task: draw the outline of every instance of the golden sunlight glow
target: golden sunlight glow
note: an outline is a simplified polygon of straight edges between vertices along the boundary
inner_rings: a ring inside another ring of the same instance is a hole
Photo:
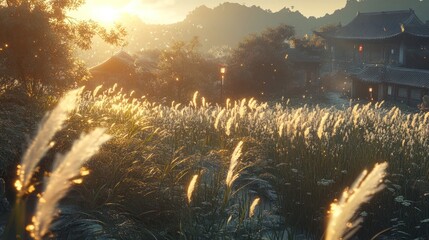
[[[78,184],[82,184],[83,183],[83,179],[79,178],[81,179],[78,179],[72,180],[73,183]]]
[[[80,169],[80,172],[81,176],[86,176],[90,174],[90,172],[87,168],[83,167]]]
[[[92,16],[93,20],[98,22],[102,24],[107,24],[107,25],[115,23],[121,15],[121,9],[115,9],[114,7],[108,6],[101,6],[96,9],[93,9],[92,12]]]
[[[28,189],[28,193],[31,193],[35,191],[36,189],[34,185],[30,185]]]
[[[32,224],[26,226],[26,230],[30,232],[34,230],[35,228],[36,227]]]
[[[165,12],[164,14],[158,9],[153,6],[153,4],[143,3],[141,1],[133,0],[126,3],[121,3],[110,1],[101,2],[99,1],[91,2],[89,1],[76,11],[72,11],[71,14],[74,17],[82,19],[90,19],[95,21],[103,25],[108,26],[112,25],[121,21],[121,18],[128,15],[131,16],[137,16],[145,22],[157,23],[170,22],[175,20],[167,18]]]
[[[14,184],[15,187],[17,191],[21,191],[21,190],[23,186],[20,180],[16,180]]]

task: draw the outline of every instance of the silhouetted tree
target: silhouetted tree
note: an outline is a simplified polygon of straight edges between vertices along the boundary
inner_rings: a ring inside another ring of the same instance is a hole
[[[315,34],[314,34],[309,38],[307,38],[307,47],[311,47],[320,48],[325,46],[326,44],[326,39],[319,36]],[[341,23],[337,23],[339,24],[330,24],[323,26],[318,29],[318,32],[323,32],[325,33],[334,32],[341,28],[342,27]]]
[[[229,95],[236,97],[257,97],[261,98],[271,97],[284,94],[287,86],[287,82],[290,75],[290,71],[288,64],[285,60],[285,51],[288,47],[288,40],[292,38],[295,32],[293,27],[286,25],[282,25],[276,28],[269,28],[259,35],[252,35],[240,43],[238,48],[234,49],[229,64],[227,77],[225,82],[228,88]]]
[[[301,51],[314,55],[318,55],[322,56],[323,55],[325,51],[324,51],[326,44],[326,39],[325,39],[321,37],[316,34],[311,34],[313,35],[305,35],[304,37],[300,38],[293,38],[291,41],[295,48]],[[330,25],[323,26],[319,28],[318,32],[325,32],[323,33],[331,32],[335,31],[341,27],[341,25],[340,24],[336,25],[332,24],[328,24]]]
[[[84,2],[80,0],[54,0],[50,1],[30,0],[0,0],[0,79],[3,84],[14,84],[26,91],[28,95],[36,95],[48,92],[52,93],[72,84],[85,76],[86,70],[81,63],[74,58],[73,49],[77,47],[89,50],[93,36],[98,35],[108,42],[117,45],[121,44],[125,31],[120,27],[108,31],[92,21],[79,21],[67,16],[67,12],[77,8]]]
[[[198,38],[194,38],[188,42],[180,41],[174,42],[169,49],[164,50],[161,54],[158,65],[157,82],[160,92],[155,94],[160,96],[164,96],[177,101],[187,101],[191,98],[193,93],[198,90],[207,89],[205,85],[213,83],[215,66],[201,56],[201,54],[197,51],[200,44]]]

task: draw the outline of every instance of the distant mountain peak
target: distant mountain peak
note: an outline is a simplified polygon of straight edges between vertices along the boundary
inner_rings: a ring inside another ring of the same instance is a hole
[[[348,0],[344,8],[337,10],[331,14],[327,14],[322,17],[306,17],[294,9],[285,7],[277,12],[273,12],[265,10],[258,6],[248,6],[238,3],[226,2],[212,8],[202,5],[191,11],[183,21],[177,23],[165,25],[156,25],[144,24],[136,18],[130,18],[122,24],[129,29],[129,34],[128,39],[130,43],[126,50],[132,53],[144,49],[164,48],[169,46],[172,41],[179,40],[183,40],[187,41],[197,35],[201,41],[204,50],[226,45],[233,48],[248,35],[262,32],[269,27],[275,27],[281,24],[287,24],[295,27],[297,38],[309,34],[323,26],[341,23],[345,25],[349,23],[355,17],[358,12],[370,12],[391,11],[409,9],[414,9],[417,16],[425,23],[429,18],[429,0]]]

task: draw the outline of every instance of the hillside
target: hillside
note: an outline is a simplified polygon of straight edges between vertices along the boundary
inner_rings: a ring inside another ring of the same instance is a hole
[[[134,16],[123,16],[120,23],[128,29],[128,45],[124,50],[131,52],[136,52],[142,49],[165,48],[173,41],[190,39],[194,36],[199,36],[202,44],[202,50],[207,51],[217,47],[226,45],[234,47],[249,34],[258,33],[269,27],[275,27],[281,24],[287,24],[295,27],[297,36],[308,34],[322,26],[340,23],[344,25],[351,21],[358,12],[387,11],[395,10],[414,9],[422,21],[428,21],[429,16],[425,13],[429,12],[429,2],[421,0],[348,0],[345,7],[325,16],[318,18],[313,17],[307,18],[299,12],[285,8],[277,12],[272,12],[256,6],[247,6],[235,3],[224,3],[214,8],[209,8],[205,6],[200,6],[188,14],[184,21],[167,25],[152,25],[143,23],[140,19]],[[88,65],[93,65],[103,60],[118,50],[96,40],[92,51],[83,53],[82,56]]]

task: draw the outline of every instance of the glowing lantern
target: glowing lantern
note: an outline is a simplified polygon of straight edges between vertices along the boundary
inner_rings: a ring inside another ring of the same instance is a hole
[[[225,67],[221,67],[220,70],[220,71],[222,75],[226,73],[226,68]]]
[[[359,53],[363,53],[364,48],[363,44],[360,44],[358,48]]]

